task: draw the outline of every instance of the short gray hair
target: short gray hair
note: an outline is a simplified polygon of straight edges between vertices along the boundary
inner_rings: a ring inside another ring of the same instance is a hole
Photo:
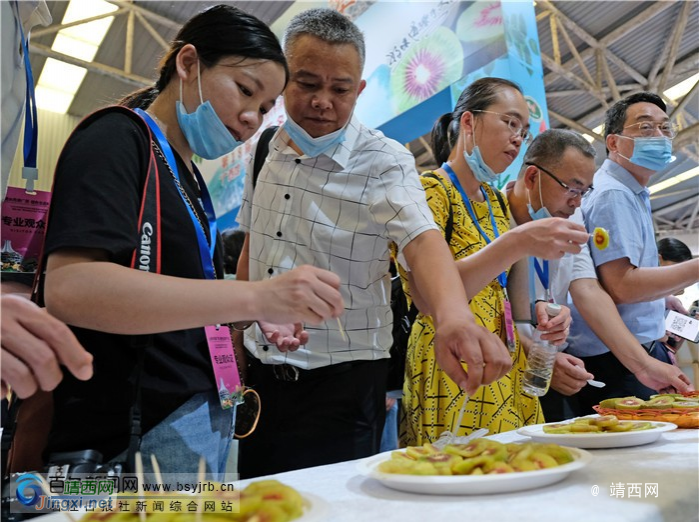
[[[363,34],[356,25],[345,16],[334,10],[325,8],[317,8],[304,11],[293,17],[286,28],[284,35],[284,52],[289,57],[289,50],[300,36],[307,34],[332,44],[352,44],[359,54],[361,70],[363,70],[365,59],[365,44]]]
[[[579,151],[583,156],[594,159],[596,156],[596,152],[590,143],[580,134],[572,130],[556,129],[549,129],[538,135],[528,148],[524,156],[523,163],[519,176],[522,176],[527,167],[527,163],[531,163],[547,167],[556,166],[561,160],[565,152],[568,148],[573,148]]]

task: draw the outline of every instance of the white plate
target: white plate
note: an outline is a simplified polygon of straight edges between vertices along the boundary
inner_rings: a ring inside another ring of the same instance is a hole
[[[592,459],[592,455],[586,451],[574,448],[569,448],[575,459],[573,462],[556,467],[533,471],[519,472],[489,475],[423,476],[384,473],[377,470],[377,466],[383,461],[390,460],[392,454],[388,452],[361,460],[358,464],[359,473],[378,481],[387,487],[398,490],[413,493],[439,495],[474,495],[498,493],[506,493],[546,486],[561,481],[572,472],[585,466]]]
[[[655,427],[645,430],[622,432],[582,433],[560,434],[543,433],[543,427],[547,424],[542,424],[524,427],[517,430],[518,434],[530,437],[536,442],[553,443],[580,448],[594,449],[623,447],[641,445],[655,442],[664,432],[676,429],[677,425],[667,422],[641,421],[651,423]],[[640,421],[623,421],[619,423],[638,422]],[[560,423],[548,423],[552,424],[562,424]]]
[[[294,522],[324,522],[329,520],[330,506],[327,501],[313,494],[299,491],[304,500],[304,513],[301,517],[294,519]],[[61,512],[55,512],[36,518],[37,522],[68,522],[68,518]],[[84,510],[70,512],[71,516],[79,522],[80,519],[85,512]],[[135,515],[132,522],[138,522],[139,518]]]

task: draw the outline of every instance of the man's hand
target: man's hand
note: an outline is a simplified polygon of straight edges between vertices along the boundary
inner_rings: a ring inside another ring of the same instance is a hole
[[[592,379],[595,377],[585,370],[583,361],[571,355],[559,352],[556,356],[554,366],[551,383],[551,388],[564,395],[569,396],[575,394],[586,385],[588,379]]]
[[[665,297],[665,308],[671,310],[672,310],[684,315],[689,315],[689,312],[684,306],[680,299],[673,295]]]
[[[39,389],[46,391],[53,390],[64,377],[59,365],[64,365],[77,379],[86,380],[92,377],[92,355],[86,352],[66,325],[52,316],[44,309],[25,298],[16,295],[2,294],[1,358],[2,395],[6,394],[9,385],[20,399],[29,397]]]
[[[694,389],[688,377],[676,366],[662,362],[649,355],[645,360],[644,366],[634,374],[639,381],[646,386],[659,392],[672,393],[676,392],[681,393],[693,391]]]
[[[556,346],[563,344],[567,338],[570,330],[570,325],[572,321],[570,309],[566,306],[560,305],[561,310],[559,314],[553,317],[549,316],[546,311],[547,302],[540,301],[536,303],[535,312],[538,324],[537,328],[541,333],[541,339],[547,341]]]
[[[453,323],[443,323],[437,328],[434,343],[435,355],[437,363],[454,382],[470,396],[474,394],[479,386],[489,384],[503,377],[512,368],[512,359],[506,347],[498,337],[483,327],[475,324],[471,316],[470,321],[460,321]],[[462,361],[468,365],[467,371],[463,370]]]
[[[262,321],[257,321],[260,329],[268,342],[275,344],[280,352],[295,351],[302,345],[307,344],[309,337],[308,332],[303,329],[302,323],[290,324],[275,324]]]

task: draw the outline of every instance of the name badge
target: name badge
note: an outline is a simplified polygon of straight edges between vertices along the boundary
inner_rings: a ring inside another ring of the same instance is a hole
[[[509,299],[505,298],[503,301],[504,316],[508,350],[514,354],[516,347],[514,328],[514,324],[512,311],[512,307]]]
[[[235,356],[229,327],[224,325],[205,326],[206,338],[214,372],[215,380],[218,387],[219,399],[222,409],[228,409],[242,402],[243,390]]]

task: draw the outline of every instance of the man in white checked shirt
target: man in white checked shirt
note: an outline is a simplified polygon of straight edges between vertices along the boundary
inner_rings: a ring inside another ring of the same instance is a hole
[[[346,308],[340,325],[332,320],[307,331],[300,325],[274,325],[259,323],[245,335],[249,362],[247,384],[255,387],[263,399],[261,421],[253,435],[240,442],[240,474],[244,478],[369,456],[378,451],[385,410],[385,382],[391,335],[389,243],[397,243],[402,264],[411,268],[413,278],[437,325],[437,359],[448,375],[469,392],[504,375],[512,365],[510,355],[498,338],[474,323],[453,259],[428,209],[412,156],[403,146],[364,126],[352,115],[357,98],[366,84],[361,76],[365,54],[363,36],[354,24],[334,10],[313,8],[294,17],[285,31],[285,49],[292,77],[284,93],[287,120],[270,142],[270,151],[254,188],[249,175],[238,223],[248,234],[239,263],[238,278],[254,280],[272,277],[305,263],[329,269],[340,276]],[[468,363],[468,375],[459,362]]]

